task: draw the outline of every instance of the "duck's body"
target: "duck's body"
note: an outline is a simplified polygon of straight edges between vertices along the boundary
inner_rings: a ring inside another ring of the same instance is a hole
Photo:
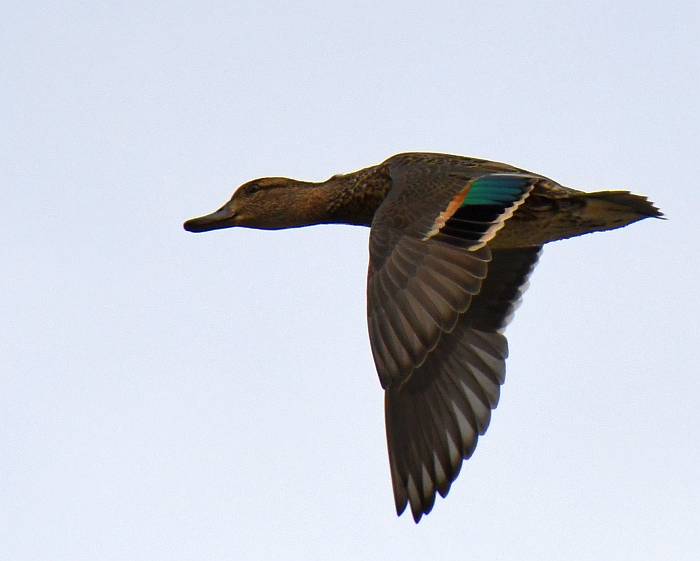
[[[390,462],[397,510],[400,514],[410,501],[415,521],[432,508],[436,491],[445,496],[463,461],[472,454],[479,434],[484,434],[504,380],[507,343],[501,332],[509,320],[544,243],[592,232],[617,228],[660,213],[646,198],[621,191],[586,193],[565,187],[545,177],[506,164],[443,154],[411,153],[395,155],[381,164],[312,184],[284,178],[258,179],[241,186],[226,205],[213,214],[186,222],[185,229],[196,232],[236,226],[275,229],[330,223],[371,226],[368,284],[368,321],[373,355],[386,397],[386,420]]]

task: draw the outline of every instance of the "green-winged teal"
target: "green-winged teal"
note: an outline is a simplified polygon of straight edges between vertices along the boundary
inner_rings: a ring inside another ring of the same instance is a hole
[[[622,227],[648,217],[661,217],[661,212],[645,198],[625,191],[582,192],[562,186],[547,178],[503,163],[436,153],[403,153],[371,167],[316,183],[280,178],[263,178],[243,184],[222,208],[210,215],[186,221],[185,230],[197,232],[236,226],[263,229],[281,229],[328,223],[370,226],[367,314],[371,348],[385,397],[385,415],[390,467],[397,513],[401,514],[409,502],[416,522],[433,507],[436,491],[445,497],[464,460],[472,455],[479,436],[485,433],[504,381],[507,343],[503,333],[545,243],[588,233]]]

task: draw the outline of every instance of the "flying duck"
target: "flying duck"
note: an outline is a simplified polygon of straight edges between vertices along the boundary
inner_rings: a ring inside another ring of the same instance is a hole
[[[619,228],[649,217],[662,217],[662,213],[644,197],[624,191],[583,192],[563,186],[544,176],[502,163],[440,153],[401,153],[377,165],[315,183],[278,177],[257,179],[243,184],[217,212],[186,221],[183,228],[193,233],[235,227],[272,230],[333,223],[370,227],[367,314],[371,350],[385,397],[385,416],[390,470],[397,513],[401,514],[409,503],[415,522],[431,511],[437,492],[445,498],[464,461],[473,454],[479,435],[485,434],[505,377],[505,361],[509,351],[504,332],[545,243],[589,233]]]

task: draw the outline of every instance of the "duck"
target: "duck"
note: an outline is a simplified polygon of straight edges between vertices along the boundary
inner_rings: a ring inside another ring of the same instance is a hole
[[[443,499],[489,425],[505,377],[508,346],[504,331],[521,299],[531,273],[546,243],[591,233],[620,228],[649,217],[663,218],[661,211],[645,197],[620,190],[585,192],[564,186],[544,176],[505,163],[442,153],[413,152],[396,154],[381,163],[351,173],[334,175],[324,182],[311,182],[279,177],[258,178],[241,185],[221,208],[211,214],[185,221],[184,229],[195,233],[234,227],[275,230],[322,224],[342,224],[369,227],[369,263],[367,279],[367,319],[371,351],[384,396],[385,424],[389,463],[396,513],[400,516],[409,505],[415,523],[432,510],[438,493]]]

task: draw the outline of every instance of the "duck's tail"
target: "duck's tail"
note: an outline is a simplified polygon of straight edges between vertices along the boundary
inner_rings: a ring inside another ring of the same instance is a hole
[[[553,241],[595,232],[610,230],[620,228],[649,217],[658,218],[663,218],[663,213],[651,202],[644,196],[636,195],[626,191],[602,191],[590,193],[579,192],[568,201],[575,203],[568,212],[562,212],[559,219],[555,219],[550,225],[546,235],[549,238],[543,241]]]
[[[599,192],[587,193],[583,195],[587,203],[587,212],[595,216],[608,216],[620,218],[621,215],[627,215],[631,220],[627,224],[648,217],[662,218],[663,214],[653,203],[643,196],[633,194],[627,191],[601,191]]]

